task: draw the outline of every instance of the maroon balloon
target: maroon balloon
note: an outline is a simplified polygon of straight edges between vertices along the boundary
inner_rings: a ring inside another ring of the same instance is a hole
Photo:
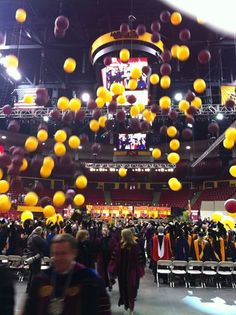
[[[106,56],[103,60],[103,62],[105,66],[109,66],[112,62],[112,57],[110,56]]]
[[[9,105],[4,105],[2,109],[4,114],[6,115],[10,115],[12,112],[12,107]]]
[[[177,120],[178,116],[178,112],[175,110],[171,110],[168,115],[171,120],[173,121]]]
[[[142,68],[142,72],[147,75],[149,74],[151,70],[149,66],[143,66]]]
[[[42,155],[38,154],[36,154],[32,159],[31,165],[32,169],[36,168],[37,169],[41,167],[43,163],[43,159]]]
[[[152,33],[151,37],[151,41],[154,43],[156,43],[160,41],[161,37],[159,33],[155,32],[156,33]]]
[[[184,128],[186,129],[183,129],[182,133],[182,137],[186,140],[190,140],[192,137],[193,136],[192,129],[188,128]]]
[[[197,112],[197,108],[191,105],[187,110],[187,113],[190,115],[194,116]]]
[[[82,145],[84,145],[88,143],[89,143],[89,138],[87,134],[81,134],[79,137]]]
[[[42,207],[46,207],[45,206],[53,204],[52,203],[52,199],[50,197],[46,196],[42,197],[39,201],[39,205]]]
[[[95,109],[92,116],[93,116],[93,119],[98,120],[101,116],[102,114],[100,109]]]
[[[136,33],[140,36],[144,35],[146,32],[146,26],[143,24],[139,24],[136,29]]]
[[[47,124],[43,122],[44,123],[40,123],[38,127],[38,131],[43,129],[44,130],[48,131],[48,125]]]
[[[156,33],[160,32],[161,28],[161,25],[159,21],[153,21],[151,25],[151,29],[153,33],[157,32]]]
[[[201,50],[198,54],[198,59],[199,63],[204,64],[206,64],[210,61],[211,57],[210,51],[206,49]]]
[[[236,211],[236,200],[234,199],[228,199],[224,204],[225,210],[230,213],[235,213]]]
[[[185,98],[188,102],[192,102],[195,98],[196,94],[195,96],[195,93],[190,90],[189,89],[185,96]]]
[[[62,16],[58,16],[55,21],[55,25],[57,29],[62,30],[67,30],[69,27],[69,20],[66,16],[60,15]]]
[[[185,28],[181,30],[180,29],[179,35],[179,39],[184,42],[188,41],[189,39],[190,41],[191,35],[191,34],[189,30],[190,29]]]
[[[124,122],[126,118],[126,114],[124,110],[119,110],[116,115],[116,119],[121,122]]]
[[[14,149],[12,149],[12,153],[13,157],[15,155],[22,155],[20,156],[24,157],[25,152],[24,148],[20,147],[14,147]]]
[[[44,191],[44,187],[42,183],[38,181],[37,180],[33,188],[33,191],[39,196],[43,195]]]
[[[130,95],[128,96],[127,97],[127,102],[131,104],[134,104],[136,101],[137,100],[135,96],[134,95]],[[149,69],[150,71],[150,68]]]
[[[211,122],[208,126],[208,132],[212,134],[217,134],[219,131],[219,127],[218,123],[214,122]]]
[[[235,104],[234,100],[230,99],[228,99],[225,103],[225,105],[224,105],[227,109],[231,109],[234,108]]]
[[[135,132],[141,131],[140,130],[140,122],[138,118],[132,118],[131,117],[130,122],[129,124],[131,129]]]
[[[108,106],[108,111],[111,113],[115,113],[117,109],[117,103],[115,101],[111,101],[109,105]]]
[[[143,132],[145,132],[149,130],[150,128],[150,124],[146,121],[142,121],[140,124],[140,130]]]
[[[68,189],[66,192],[66,196],[71,196],[73,198],[75,195],[75,190],[73,189]]]
[[[49,96],[47,95],[37,95],[35,101],[35,103],[39,106],[46,106],[49,100]]]
[[[5,167],[11,164],[11,159],[10,155],[6,153],[2,153],[1,155],[0,153],[0,167]]]
[[[160,134],[165,135],[167,135],[167,125],[166,127],[165,125],[161,127],[160,130]]]
[[[12,163],[19,168],[21,165],[23,160],[23,156],[21,155],[14,155],[12,159]]]
[[[93,145],[92,143],[91,149],[93,154],[97,154],[101,152],[101,145],[98,143],[94,143]]]
[[[168,63],[172,58],[171,51],[167,49],[166,49],[162,52],[161,57],[163,61],[163,62]]]
[[[16,120],[12,120],[8,125],[7,130],[11,132],[15,132],[15,133],[19,132],[20,128],[20,123]]]
[[[8,175],[13,176],[18,176],[19,174],[19,166],[12,164],[8,167]]]
[[[61,119],[61,112],[59,110],[55,109],[54,109],[49,113],[51,114],[49,114],[52,119],[56,121],[62,120]]]
[[[161,110],[161,114],[164,115],[168,115],[170,110],[169,108],[162,108]]]
[[[159,110],[159,106],[155,104],[154,103],[151,107],[151,112],[155,114],[157,114]]]
[[[193,116],[192,115],[188,115],[188,117],[187,115],[185,119],[186,123],[193,124],[194,124],[195,120]]]
[[[121,34],[125,36],[126,35],[128,34],[130,29],[128,24],[126,23],[122,23],[120,26],[120,30]]]
[[[75,117],[75,113],[73,111],[69,110],[68,110],[64,112],[62,117],[62,121],[64,124],[68,124],[67,125],[72,123]]]
[[[166,11],[162,11],[160,14],[160,19],[162,23],[168,23],[170,21],[170,17],[171,15],[169,11],[165,10]]]
[[[88,101],[87,106],[88,110],[92,111],[97,108],[97,103],[93,100],[92,99]]]
[[[10,185],[11,189],[19,191],[22,191],[24,187],[23,188],[23,183],[21,178],[19,177],[13,177],[10,182]]]
[[[105,124],[105,128],[108,130],[112,130],[114,125],[114,121],[112,119],[108,119]]]
[[[83,122],[85,118],[85,111],[81,110],[80,110],[76,112],[75,117],[75,121],[76,121],[79,122],[77,121]]]
[[[160,70],[161,75],[170,75],[172,70],[171,65],[167,63],[165,63],[161,65]]]
[[[66,34],[66,30],[60,29],[58,29],[55,25],[54,30],[54,34],[55,38],[64,38]]]

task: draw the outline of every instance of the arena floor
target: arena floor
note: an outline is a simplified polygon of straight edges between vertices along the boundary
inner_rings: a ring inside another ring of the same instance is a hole
[[[180,287],[170,288],[163,284],[159,289],[154,285],[152,276],[149,270],[147,270],[145,277],[142,279],[138,296],[135,307],[135,315],[159,315],[157,314],[171,315],[236,315],[236,294],[235,290],[226,288],[217,290],[218,289],[210,288],[203,289],[199,288],[187,289]],[[22,301],[24,301],[26,283],[18,283],[16,288],[17,294],[16,315],[19,315],[22,308]],[[117,306],[118,296],[118,288],[116,284],[113,291],[110,295],[111,296],[113,315],[129,314],[124,312],[123,308]]]

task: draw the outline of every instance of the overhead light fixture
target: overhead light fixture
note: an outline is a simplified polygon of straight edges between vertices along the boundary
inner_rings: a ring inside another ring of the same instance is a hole
[[[7,138],[4,134],[2,137],[1,135],[1,139],[6,139]]]
[[[113,148],[113,151],[117,151],[117,148]]]
[[[20,73],[17,69],[13,68],[7,68],[6,71],[8,75],[16,81],[19,81],[22,77]]]
[[[219,120],[223,120],[224,116],[222,113],[218,113],[216,116],[216,119]]]
[[[88,102],[90,98],[90,97],[89,93],[85,92],[81,95],[82,102],[83,101],[84,102]]]
[[[82,148],[82,146],[80,146],[77,148],[81,150]]]
[[[191,146],[187,145],[189,146],[186,146],[186,149],[189,150],[191,149]]]
[[[153,151],[153,150],[152,146],[150,149],[149,147],[149,151]]]
[[[45,142],[43,142],[42,145],[45,145]]]
[[[179,92],[175,94],[174,99],[179,102],[180,101],[181,101],[183,97],[182,93]]]
[[[186,125],[190,128],[192,128],[194,126],[190,123],[189,123]]]
[[[48,122],[49,121],[49,117],[47,116],[43,116],[43,120],[44,122]]]

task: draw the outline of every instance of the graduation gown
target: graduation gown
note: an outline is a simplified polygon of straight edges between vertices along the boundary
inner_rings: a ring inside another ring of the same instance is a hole
[[[171,251],[171,247],[169,238],[165,235],[161,236],[155,235],[154,236],[152,240],[152,259],[156,262],[159,260],[168,260],[170,259],[172,255]]]

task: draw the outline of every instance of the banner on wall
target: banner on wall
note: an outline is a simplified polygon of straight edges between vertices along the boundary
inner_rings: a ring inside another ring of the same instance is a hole
[[[236,103],[236,85],[228,84],[230,85],[222,85],[221,88],[221,104],[223,105],[225,104],[227,100],[231,99],[235,101]]]
[[[17,206],[17,211],[21,212],[25,211],[38,212],[43,212],[43,208],[42,207],[32,206]]]

